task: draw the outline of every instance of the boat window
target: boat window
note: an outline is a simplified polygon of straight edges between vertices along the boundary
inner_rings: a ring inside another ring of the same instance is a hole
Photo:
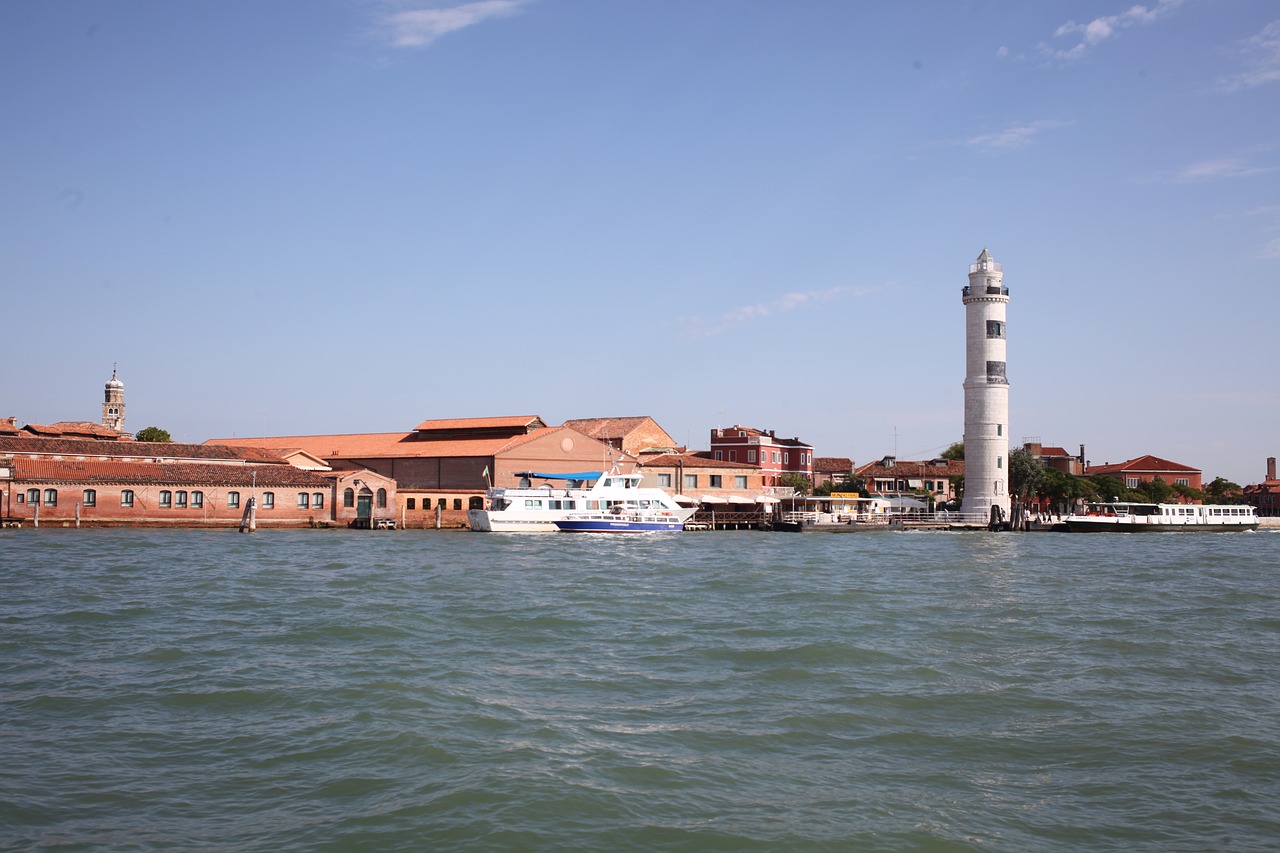
[[[530,499],[525,499],[524,503],[525,509],[541,509],[543,506],[542,500]]]

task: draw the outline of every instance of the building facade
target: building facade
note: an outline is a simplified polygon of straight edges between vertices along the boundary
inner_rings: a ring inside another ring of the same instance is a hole
[[[765,486],[779,486],[784,475],[797,474],[813,480],[813,447],[796,438],[779,440],[773,430],[767,431],[736,425],[729,428],[712,429],[710,436],[710,450],[712,457],[717,460],[747,465],[758,470],[763,478]]]
[[[1009,387],[1006,369],[1006,319],[1009,291],[1003,284],[1002,268],[985,248],[969,269],[969,284],[962,288],[962,299],[966,312],[966,374],[964,382],[964,419],[965,479],[962,512],[988,518],[998,514],[1000,520],[1008,520],[1010,511],[1008,464]]]

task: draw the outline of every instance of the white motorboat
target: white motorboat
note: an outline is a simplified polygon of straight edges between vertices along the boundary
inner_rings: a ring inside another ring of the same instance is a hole
[[[618,513],[645,514],[663,514],[681,525],[695,512],[696,507],[681,507],[662,489],[640,486],[641,473],[623,474],[615,469],[607,473],[589,472],[552,474],[533,472],[521,472],[522,486],[517,488],[490,488],[486,495],[486,508],[469,510],[468,517],[471,530],[486,532],[557,532],[556,522],[573,514],[588,513],[613,513],[616,506]],[[531,485],[536,480],[544,480],[538,486]]]

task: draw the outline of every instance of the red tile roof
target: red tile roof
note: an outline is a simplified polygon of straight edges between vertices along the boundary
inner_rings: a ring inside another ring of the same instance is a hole
[[[485,418],[466,418],[427,420],[415,427],[415,431],[506,428],[517,429],[546,426],[545,422],[537,415],[528,416],[512,416]]]
[[[129,435],[97,423],[80,421],[72,422],[65,421],[49,425],[28,424],[24,429],[28,432],[39,436],[73,438],[86,438],[108,440],[130,440]]]
[[[851,459],[842,457],[814,457],[812,466],[814,473],[850,473],[853,469],[853,462]]]
[[[1199,474],[1200,470],[1188,466],[1150,455],[1146,455],[1121,463],[1090,466],[1086,473],[1090,475],[1097,474],[1128,473],[1157,473],[1174,472]]]
[[[641,465],[645,468],[677,468],[682,464],[686,467],[734,469],[758,474],[758,467],[753,463],[744,463],[715,459],[708,450],[697,452],[648,454],[641,457]]]
[[[36,482],[82,484],[157,485],[226,487],[251,487],[255,485],[259,488],[286,487],[327,487],[330,481],[314,472],[305,471],[288,465],[236,465],[190,462],[160,463],[136,461],[62,460],[21,458],[14,459],[14,480],[26,483]]]
[[[207,444],[187,444],[131,441],[119,442],[84,439],[66,439],[30,436],[15,437],[0,435],[0,452],[10,454],[81,457],[110,457],[116,459],[134,459],[151,460],[155,459],[220,461],[237,463],[250,462],[262,464],[288,464],[277,454],[264,449]]]
[[[934,479],[945,478],[964,474],[964,460],[896,461],[892,467],[883,465],[883,459],[858,467],[854,473],[866,479],[891,479],[930,478]],[[934,464],[940,461],[946,464]]]
[[[249,448],[253,447],[285,452],[301,450],[325,460],[344,459],[479,457],[495,455],[535,439],[547,436],[561,428],[550,428],[516,435],[468,439],[428,439],[415,432],[238,438],[214,439],[210,441],[236,447]]]

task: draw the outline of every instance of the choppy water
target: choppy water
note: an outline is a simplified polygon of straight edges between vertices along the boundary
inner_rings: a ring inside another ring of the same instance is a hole
[[[514,536],[438,533],[44,530],[0,534],[0,844],[4,849],[163,850],[1274,850],[1280,847],[1280,534],[1150,535],[872,533],[848,535],[735,533],[637,537]]]

